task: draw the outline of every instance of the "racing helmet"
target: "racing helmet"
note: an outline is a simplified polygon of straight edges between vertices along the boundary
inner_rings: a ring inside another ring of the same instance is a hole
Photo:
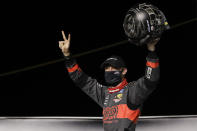
[[[150,41],[156,38],[160,38],[162,34],[165,30],[170,29],[170,26],[169,26],[165,16],[164,15],[162,11],[161,11],[156,7],[151,4],[141,3],[143,4],[138,4],[129,9],[124,19],[123,26],[125,33],[131,43],[140,46],[146,44]]]

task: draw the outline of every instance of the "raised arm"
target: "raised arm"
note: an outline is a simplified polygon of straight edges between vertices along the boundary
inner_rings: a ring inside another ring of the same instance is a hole
[[[65,58],[66,67],[68,71],[70,77],[77,86],[79,87],[89,96],[102,107],[103,105],[103,99],[104,95],[105,87],[98,83],[97,80],[92,78],[84,73],[80,68],[75,59],[72,59],[70,55],[70,51],[69,51],[71,35],[69,33],[68,38],[68,40],[66,37],[64,31],[62,31],[62,34],[64,41],[59,41],[59,46],[63,53]]]
[[[149,53],[146,59],[147,60],[146,65],[145,75],[139,79],[135,82],[134,82],[133,86],[129,88],[129,91],[128,100],[130,104],[135,109],[139,107],[148,97],[154,90],[157,86],[158,80],[159,82],[160,72],[159,63],[159,59],[156,54],[155,51],[155,46],[159,40],[160,39],[155,39],[157,40],[152,41],[147,45],[149,52]]]

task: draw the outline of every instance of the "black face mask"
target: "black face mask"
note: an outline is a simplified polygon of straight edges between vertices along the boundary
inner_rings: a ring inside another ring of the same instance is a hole
[[[122,71],[106,71],[105,74],[105,79],[106,83],[110,86],[115,86],[119,84],[120,82],[121,84],[122,78]]]

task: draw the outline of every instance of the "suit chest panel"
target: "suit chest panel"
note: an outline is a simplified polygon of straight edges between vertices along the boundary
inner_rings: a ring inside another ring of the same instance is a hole
[[[104,109],[106,107],[110,107],[121,104],[127,104],[127,95],[128,89],[126,88],[124,88],[118,92],[110,94],[107,92],[106,93],[104,103]]]

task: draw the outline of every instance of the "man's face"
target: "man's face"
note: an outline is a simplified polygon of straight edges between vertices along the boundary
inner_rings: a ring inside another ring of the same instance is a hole
[[[105,66],[105,72],[110,71],[122,71],[122,75],[124,76],[127,72],[127,69],[125,68],[120,68],[118,69],[111,66],[107,66],[106,68]]]
[[[110,71],[121,71],[122,69],[121,68],[119,69],[115,68],[111,66],[107,66],[106,68],[105,66],[105,72]]]

